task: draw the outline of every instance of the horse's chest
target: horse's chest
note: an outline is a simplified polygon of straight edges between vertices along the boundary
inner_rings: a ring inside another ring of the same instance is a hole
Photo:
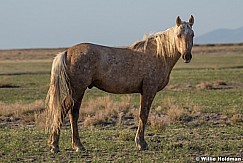
[[[169,76],[166,77],[161,79],[161,83],[160,81],[158,88],[158,91],[162,90],[168,83],[169,81]]]

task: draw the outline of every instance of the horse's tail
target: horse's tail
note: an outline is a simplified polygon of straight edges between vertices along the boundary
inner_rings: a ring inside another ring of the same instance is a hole
[[[73,105],[72,93],[70,85],[70,81],[69,77],[67,73],[67,51],[66,51],[59,53],[54,59],[52,65],[51,75],[50,80],[50,85],[49,90],[46,97],[46,114],[47,112],[46,119],[46,131],[49,131],[54,129],[59,131],[66,114],[67,110],[68,109],[70,104]]]

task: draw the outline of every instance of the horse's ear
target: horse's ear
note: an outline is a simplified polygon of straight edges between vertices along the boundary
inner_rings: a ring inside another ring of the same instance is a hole
[[[191,17],[189,19],[189,23],[191,27],[193,26],[194,22],[194,18],[191,14]]]
[[[179,26],[180,26],[182,22],[179,16],[178,16],[176,20],[176,25]]]

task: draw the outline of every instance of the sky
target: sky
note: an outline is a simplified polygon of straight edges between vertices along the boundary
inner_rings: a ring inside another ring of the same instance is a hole
[[[31,0],[2,0],[0,3],[1,8],[0,13],[0,49],[42,48],[68,47],[83,42],[88,42],[110,46],[124,46],[129,45],[135,41],[140,40],[144,34],[156,33],[167,29],[175,25],[176,16],[180,16],[182,20],[188,21],[190,15],[194,15],[195,23],[193,27],[196,37],[206,33],[220,28],[235,29],[243,26],[243,0],[220,0],[216,1],[210,0],[171,0],[167,1],[161,0],[87,0],[41,0],[37,1]]]

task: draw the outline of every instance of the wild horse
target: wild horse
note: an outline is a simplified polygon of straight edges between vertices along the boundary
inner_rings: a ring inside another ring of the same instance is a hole
[[[82,99],[87,88],[96,87],[104,91],[117,94],[140,93],[140,98],[139,121],[137,132],[135,138],[135,142],[139,150],[146,150],[148,146],[144,138],[144,133],[151,105],[156,93],[164,88],[169,81],[169,77],[172,69],[181,56],[185,63],[189,63],[192,57],[191,52],[193,44],[194,33],[192,29],[194,21],[193,15],[190,17],[188,22],[182,21],[178,15],[175,27],[167,29],[166,31],[157,33],[134,43],[126,48],[109,47],[87,43],[83,43],[76,45],[57,55],[54,59],[51,72],[50,85],[46,100],[47,114],[47,125],[51,133],[49,140],[49,144],[52,152],[59,152],[59,146],[60,128],[67,113],[69,113],[72,132],[72,146],[75,151],[84,150],[84,148],[80,141],[77,123]]]

